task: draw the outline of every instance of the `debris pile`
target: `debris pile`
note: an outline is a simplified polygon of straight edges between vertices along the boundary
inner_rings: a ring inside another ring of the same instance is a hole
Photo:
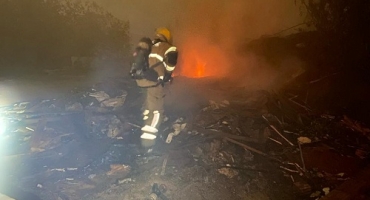
[[[194,158],[210,166],[214,165],[218,166],[218,172],[229,178],[240,177],[240,172],[247,169],[251,170],[264,171],[258,168],[262,158],[275,167],[268,169],[274,171],[278,170],[289,180],[297,195],[315,198],[326,195],[334,188],[355,174],[366,162],[369,157],[370,148],[369,141],[369,129],[361,123],[344,116],[336,116],[314,111],[307,105],[297,100],[296,96],[290,97],[273,92],[255,92],[248,97],[246,92],[239,94],[242,98],[231,95],[231,99],[218,102],[212,101],[198,113],[190,125],[189,134],[198,136],[198,138],[190,137],[186,139],[190,145],[195,145],[191,152]],[[261,157],[257,163],[254,158],[255,156]],[[229,145],[234,143],[234,147]]]
[[[0,108],[6,127],[2,136],[2,148],[9,150],[0,152],[5,156],[26,156],[35,160],[27,164],[31,172],[19,179],[19,185],[47,196],[53,191],[59,191],[55,199],[61,198],[65,195],[78,197],[90,194],[89,198],[94,196],[93,190],[125,192],[127,199],[139,199],[144,197],[178,199],[187,191],[200,187],[216,191],[226,191],[224,199],[233,198],[232,194],[226,192],[232,189],[244,197],[254,198],[261,194],[275,195],[282,199],[289,199],[286,194],[294,193],[294,198],[319,198],[328,194],[340,184],[347,180],[368,161],[370,149],[369,140],[370,130],[366,125],[347,116],[339,116],[316,111],[292,94],[261,91],[248,91],[238,88],[224,92],[226,98],[222,100],[210,100],[207,105],[189,115],[181,113],[170,113],[161,128],[157,146],[152,152],[143,154],[132,141],[134,131],[140,132],[140,126],[135,124],[135,119],[141,117],[128,112],[137,100],[128,101],[128,88],[115,86],[108,83],[95,85],[92,89],[77,90],[59,99],[17,103],[11,106]],[[200,194],[209,200],[216,197],[206,190]],[[18,144],[20,148],[4,148],[14,144]],[[130,194],[126,191],[137,191]]]
[[[0,108],[1,116],[1,127],[4,129],[0,135],[1,149],[0,159],[16,159],[8,163],[4,169],[10,171],[2,178],[18,177],[14,184],[26,189],[33,193],[38,193],[48,199],[55,188],[54,183],[57,181],[60,192],[52,196],[56,198],[65,199],[62,194],[77,195],[78,191],[86,191],[94,189],[100,184],[112,182],[119,178],[125,178],[131,169],[128,164],[132,164],[133,154],[128,146],[112,144],[132,132],[132,126],[127,121],[122,111],[127,95],[127,85],[112,85],[108,82],[98,84],[89,89],[84,88],[76,89],[58,99],[37,100],[30,102],[22,102]],[[26,173],[15,164],[20,162],[27,168]],[[103,169],[107,173],[98,173]],[[93,180],[94,184],[88,182]],[[9,170],[14,167],[16,170]]]

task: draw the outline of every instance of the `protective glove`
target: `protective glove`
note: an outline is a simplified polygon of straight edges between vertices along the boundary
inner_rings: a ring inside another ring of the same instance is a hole
[[[172,79],[172,72],[166,72],[163,79],[164,82],[170,82]]]
[[[162,86],[163,88],[165,84],[165,80],[164,82],[163,77],[158,77],[158,84]]]
[[[134,79],[135,79],[136,69],[131,69],[129,73],[130,77]]]

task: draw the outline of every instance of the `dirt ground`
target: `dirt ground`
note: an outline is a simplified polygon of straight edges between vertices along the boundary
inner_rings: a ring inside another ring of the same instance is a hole
[[[7,131],[1,137],[0,192],[16,199],[68,200],[81,199],[91,200],[136,199],[192,199],[196,200],[215,199],[251,199],[262,200],[319,199],[345,181],[349,179],[368,164],[370,148],[368,143],[370,131],[365,124],[346,115],[311,108],[290,90],[283,92],[260,90],[250,90],[246,87],[225,84],[223,79],[175,77],[173,84],[166,87],[166,120],[163,124],[155,147],[149,153],[141,148],[139,140],[140,130],[142,93],[131,79],[125,77],[124,69],[116,68],[93,69],[90,73],[67,68],[19,78],[1,79],[1,115],[6,121]],[[178,135],[173,137],[171,143],[166,143],[169,134],[177,131]],[[157,197],[153,196],[153,187]]]

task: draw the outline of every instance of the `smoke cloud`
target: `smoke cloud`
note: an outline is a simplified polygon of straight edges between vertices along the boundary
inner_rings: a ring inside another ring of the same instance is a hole
[[[293,76],[301,70],[303,64],[295,57],[288,57],[282,58],[281,66],[272,66],[265,58],[252,54],[245,54],[239,52],[240,46],[253,39],[274,34],[293,26],[303,22],[303,18],[299,9],[299,5],[295,5],[294,1],[288,0],[275,1],[273,0],[266,0],[262,1],[252,0],[213,1],[209,0],[199,2],[195,0],[185,1],[182,2],[182,12],[178,12],[177,18],[177,22],[174,28],[177,44],[181,52],[179,74],[184,76],[197,77],[213,76],[218,77],[229,77],[237,84],[249,87],[252,89],[267,89],[272,86],[276,86],[277,81],[282,77]]]
[[[253,54],[240,52],[240,46],[254,39],[274,34],[303,22],[305,17],[301,15],[300,6],[295,4],[295,0],[217,0],[179,0],[175,1],[167,0],[152,1],[148,0],[135,1],[125,0],[94,0],[121,19],[129,20],[130,24],[133,42],[144,36],[152,37],[155,27],[166,26],[170,28],[174,37],[174,43],[179,49],[180,55],[179,62],[175,75],[190,77],[206,77],[210,76],[222,78],[226,77],[234,84],[252,89],[269,89],[279,81],[284,82],[284,78],[295,76],[302,70],[302,63],[297,57],[289,56],[282,57],[278,67],[270,63],[266,58]]]

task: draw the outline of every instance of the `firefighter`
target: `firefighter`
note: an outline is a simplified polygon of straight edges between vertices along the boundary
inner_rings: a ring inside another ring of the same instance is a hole
[[[168,82],[172,80],[172,73],[177,63],[178,52],[176,47],[172,45],[172,41],[171,32],[166,28],[157,28],[155,32],[155,36],[152,44],[151,51],[149,55],[149,67],[144,74],[143,79],[136,79],[137,85],[142,88],[145,88],[146,94],[143,110],[143,119],[144,121],[142,129],[141,137],[142,147],[149,148],[153,146],[157,137],[159,127],[163,119],[164,109],[164,85]]]

